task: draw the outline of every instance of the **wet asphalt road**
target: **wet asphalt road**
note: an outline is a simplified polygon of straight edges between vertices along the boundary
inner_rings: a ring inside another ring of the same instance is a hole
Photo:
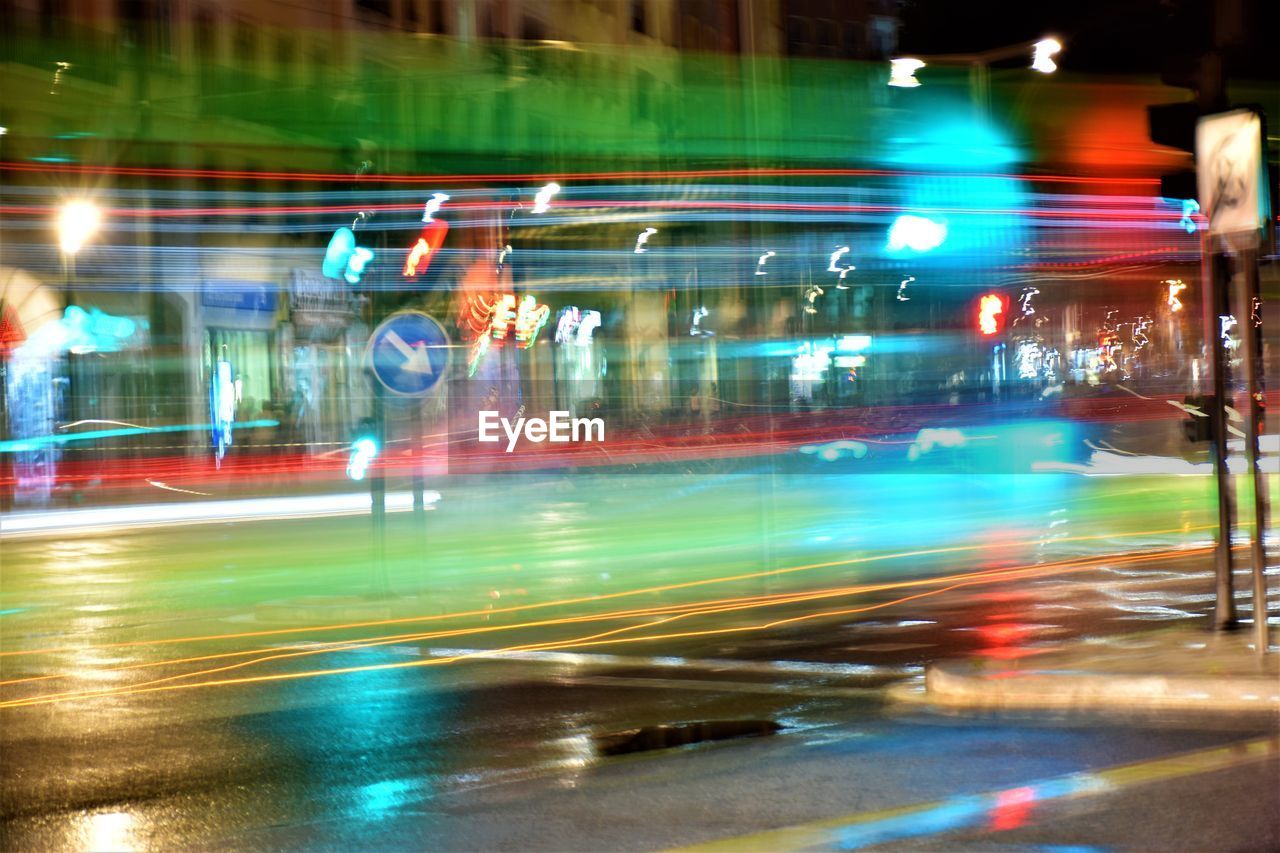
[[[882,688],[917,676],[922,662],[960,653],[1011,657],[1049,640],[1151,628],[1151,615],[1129,607],[1154,597],[1192,613],[1202,606],[1203,573],[1183,560],[1148,571],[1128,570],[963,589],[863,616],[780,630],[761,637],[697,638],[666,646],[660,659],[638,647],[531,653],[521,660],[475,660],[438,668],[405,667],[213,689],[86,699],[2,711],[4,849],[530,849],[563,850],[651,849],[728,839],[789,827],[794,834],[767,841],[767,848],[885,846],[890,849],[1010,849],[1081,844],[1103,849],[1273,849],[1280,837],[1275,798],[1276,750],[1269,760],[1115,785],[1091,794],[975,811],[965,796],[1000,790],[1015,791],[1074,774],[1275,736],[1274,720],[1241,718],[1046,719],[1036,715],[972,718],[892,705]],[[647,725],[743,718],[776,720],[785,727],[778,735],[611,757],[600,756],[591,736]],[[343,664],[414,662],[455,652],[424,641],[349,651]],[[887,810],[922,804],[941,812],[910,824],[837,836],[804,829],[815,821],[880,826]],[[1058,615],[1032,622],[1011,618],[1036,609]]]
[[[961,654],[1007,659],[1080,636],[1106,637],[1201,621],[1210,604],[1201,484],[987,485],[918,477],[876,483],[873,479],[654,481],[446,492],[425,533],[408,514],[391,517],[384,565],[391,595],[376,596],[367,518],[337,518],[94,531],[2,540],[0,754],[0,849],[651,849],[724,840],[730,849],[833,848],[1017,849],[1080,844],[1123,849],[1268,849],[1277,845],[1273,747],[1274,719],[960,717],[892,704],[886,688],[919,679],[924,663]],[[643,726],[732,719],[774,720],[784,728],[772,736],[605,757],[593,738]]]

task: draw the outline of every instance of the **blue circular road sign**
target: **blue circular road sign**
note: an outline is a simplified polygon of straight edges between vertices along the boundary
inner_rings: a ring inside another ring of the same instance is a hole
[[[374,331],[369,340],[369,361],[375,377],[390,392],[403,396],[420,396],[429,392],[445,375],[449,362],[450,342],[442,326],[431,317],[421,312],[411,311],[394,314],[386,319]]]

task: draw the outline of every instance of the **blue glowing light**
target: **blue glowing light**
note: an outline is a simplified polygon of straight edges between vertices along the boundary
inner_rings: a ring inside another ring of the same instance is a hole
[[[1192,199],[1182,200],[1182,215],[1179,221],[1179,225],[1189,234],[1194,234],[1197,229],[1193,216],[1200,211],[1200,206],[1196,200]]]
[[[371,250],[357,245],[355,234],[350,228],[343,227],[336,230],[328,245],[322,267],[323,275],[330,278],[344,278],[348,283],[357,284],[365,268],[375,255]]]
[[[94,308],[87,310],[73,305],[67,307],[62,318],[55,323],[46,324],[29,342],[33,350],[50,355],[60,351],[69,351],[77,354],[119,351],[137,331],[138,323],[130,318],[111,315]]]
[[[836,351],[843,353],[859,353],[869,348],[872,343],[872,335],[846,335],[837,339],[836,346]]]
[[[4,441],[0,441],[0,453],[29,451],[52,445],[60,445],[74,442],[144,434],[199,431],[212,430],[213,424],[187,424],[150,427],[137,427],[90,431],[39,436]],[[234,427],[239,429],[280,426],[277,420],[262,419],[235,424]]]
[[[373,438],[365,436],[358,439],[352,444],[352,453],[347,468],[347,473],[350,479],[358,481],[363,479],[372,460],[376,457],[378,450],[378,444]]]

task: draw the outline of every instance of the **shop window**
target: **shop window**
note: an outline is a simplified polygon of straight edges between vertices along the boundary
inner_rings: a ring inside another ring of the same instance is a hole
[[[233,330],[210,328],[205,333],[204,377],[211,377],[214,373],[214,363],[224,358],[230,362],[234,378],[240,385],[241,401],[237,408],[237,420],[259,419],[270,406],[274,396],[271,350],[271,333],[263,331]]]

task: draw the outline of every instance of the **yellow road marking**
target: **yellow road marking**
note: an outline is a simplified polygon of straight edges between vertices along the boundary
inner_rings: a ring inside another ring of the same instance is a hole
[[[1001,805],[1011,802],[1032,806],[1055,800],[1075,799],[1119,791],[1128,787],[1206,773],[1280,756],[1280,735],[1267,737],[1173,756],[1120,765],[1097,771],[1082,771],[993,792],[958,796],[937,801],[853,814],[675,849],[681,851],[725,851],[744,852],[813,849],[850,849],[914,837],[929,836],[988,823]]]

